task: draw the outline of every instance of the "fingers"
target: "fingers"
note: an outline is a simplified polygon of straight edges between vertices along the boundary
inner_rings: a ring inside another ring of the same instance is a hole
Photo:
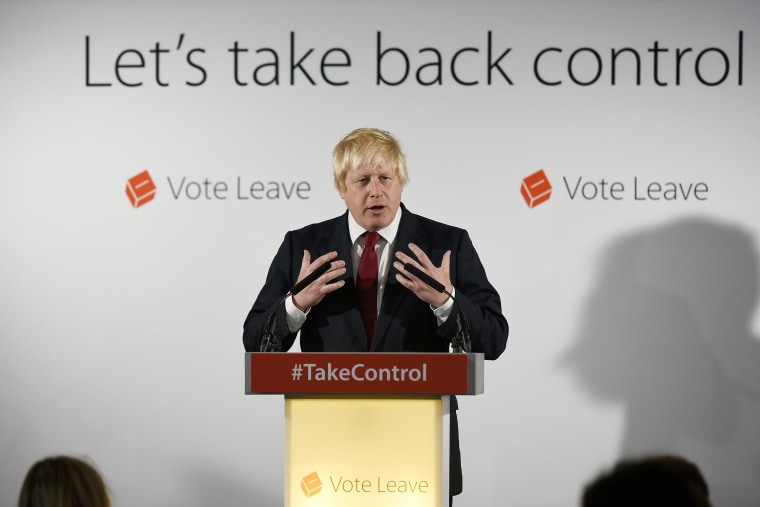
[[[445,270],[446,273],[450,273],[450,266],[451,250],[447,250],[444,254],[442,258],[442,262],[440,268],[444,270]]]
[[[330,252],[317,258],[312,262],[310,259],[310,253],[304,249],[304,256],[302,263],[301,270],[298,277],[299,281],[309,274],[315,271],[325,263],[329,263],[330,267],[321,277],[316,279],[314,283],[321,282],[323,284],[335,279],[345,273],[346,262],[342,260],[336,260],[338,255],[336,251]]]
[[[421,267],[426,268],[434,267],[433,263],[430,260],[426,253],[415,244],[410,242],[409,247],[412,252],[417,258]]]
[[[336,260],[338,255],[335,251],[323,255],[311,261],[311,256],[308,250],[304,250],[304,254],[298,279],[300,281],[325,263],[330,263],[328,270],[317,278],[314,281],[293,297],[293,302],[300,310],[305,311],[309,308],[319,303],[325,295],[339,289],[345,285],[345,281],[337,279],[346,273],[346,263],[342,260]]]
[[[452,288],[450,277],[450,266],[451,250],[446,251],[442,257],[441,266],[435,266],[426,253],[415,244],[409,243],[409,249],[415,255],[416,259],[400,251],[396,252],[394,266],[399,272],[396,276],[396,280],[402,285],[413,292],[421,299],[435,306],[439,306],[445,302],[448,296],[431,287],[427,283],[405,269],[405,265],[408,263],[420,269],[426,274],[444,286],[450,294]]]
[[[331,262],[336,259],[338,255],[336,251],[330,252],[321,256],[317,258],[313,261],[311,261],[311,256],[308,250],[304,250],[304,256],[302,262],[301,270],[301,274],[307,274],[315,271],[318,267],[327,262]],[[339,261],[344,263],[344,261]]]
[[[416,258],[410,256],[398,250],[395,255],[398,260],[403,264],[410,263],[423,270],[434,267],[427,255],[416,245],[412,242],[408,246]]]
[[[311,256],[309,250],[304,250],[303,255],[301,266],[299,274],[299,282],[304,273],[308,274],[314,270],[309,268],[311,263]]]
[[[425,252],[413,243],[409,243],[408,247],[416,257],[416,259],[400,251],[395,252],[395,256],[397,260],[395,266],[397,269],[402,270],[403,264],[410,263],[423,270],[428,274],[432,274],[439,270],[443,272],[448,276],[450,266],[451,250],[448,250],[443,254],[440,266],[435,266]],[[400,260],[401,268],[397,264]]]

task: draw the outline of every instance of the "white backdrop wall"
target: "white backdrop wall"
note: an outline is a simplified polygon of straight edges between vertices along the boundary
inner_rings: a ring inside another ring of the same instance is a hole
[[[338,214],[344,209],[331,183],[330,150],[341,136],[358,126],[376,126],[396,133],[406,150],[412,176],[403,198],[410,210],[469,229],[512,326],[504,356],[486,367],[486,395],[461,400],[460,422],[466,488],[457,505],[576,506],[584,483],[622,456],[661,451],[681,453],[701,465],[719,506],[760,505],[760,322],[758,316],[758,136],[760,132],[760,3],[754,1],[314,2],[89,2],[1,1],[0,6],[0,341],[0,506],[13,507],[26,469],[40,457],[61,453],[89,456],[106,476],[116,506],[278,506],[282,495],[282,399],[243,396],[242,323],[285,231]],[[530,209],[520,194],[521,180],[542,168],[554,187],[551,199]],[[154,201],[133,209],[125,193],[126,180],[147,169],[158,187]],[[241,199],[237,180],[246,189],[254,182],[281,185],[279,195]],[[651,183],[670,191],[666,194],[646,191]],[[622,49],[614,73],[611,52]],[[638,80],[632,51],[641,57]]]

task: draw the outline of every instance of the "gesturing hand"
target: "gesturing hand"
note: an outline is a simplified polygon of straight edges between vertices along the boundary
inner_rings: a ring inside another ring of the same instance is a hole
[[[328,294],[343,287],[345,283],[343,280],[335,280],[346,272],[345,261],[341,260],[336,260],[338,255],[336,251],[330,252],[319,257],[312,262],[310,254],[308,250],[304,250],[304,254],[298,278],[298,282],[314,271],[324,263],[332,263],[330,269],[320,276],[313,282],[307,286],[292,298],[294,305],[300,310],[304,312],[319,303]]]
[[[395,277],[402,285],[416,294],[420,299],[436,308],[442,306],[449,298],[448,294],[437,291],[411,273],[405,270],[404,264],[411,263],[444,286],[447,292],[451,293],[453,289],[450,279],[450,250],[445,252],[440,266],[435,266],[426,254],[414,243],[407,245],[417,258],[417,260],[399,251],[395,253],[396,260],[393,266],[400,272]]]

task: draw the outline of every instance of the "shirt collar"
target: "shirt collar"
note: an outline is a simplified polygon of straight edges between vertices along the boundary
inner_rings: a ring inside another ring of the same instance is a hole
[[[391,244],[395,241],[399,226],[402,212],[401,206],[400,205],[393,220],[388,226],[378,231],[377,231],[384,240]],[[352,244],[356,244],[357,240],[367,231],[356,222],[350,212],[348,214],[348,222],[349,232]]]

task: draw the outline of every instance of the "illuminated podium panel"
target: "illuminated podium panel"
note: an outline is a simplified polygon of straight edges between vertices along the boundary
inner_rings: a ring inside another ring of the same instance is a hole
[[[284,505],[290,506],[444,506],[448,505],[449,437],[449,394],[474,395],[483,393],[483,354],[351,353],[246,353],[246,394],[285,394],[285,482]]]

